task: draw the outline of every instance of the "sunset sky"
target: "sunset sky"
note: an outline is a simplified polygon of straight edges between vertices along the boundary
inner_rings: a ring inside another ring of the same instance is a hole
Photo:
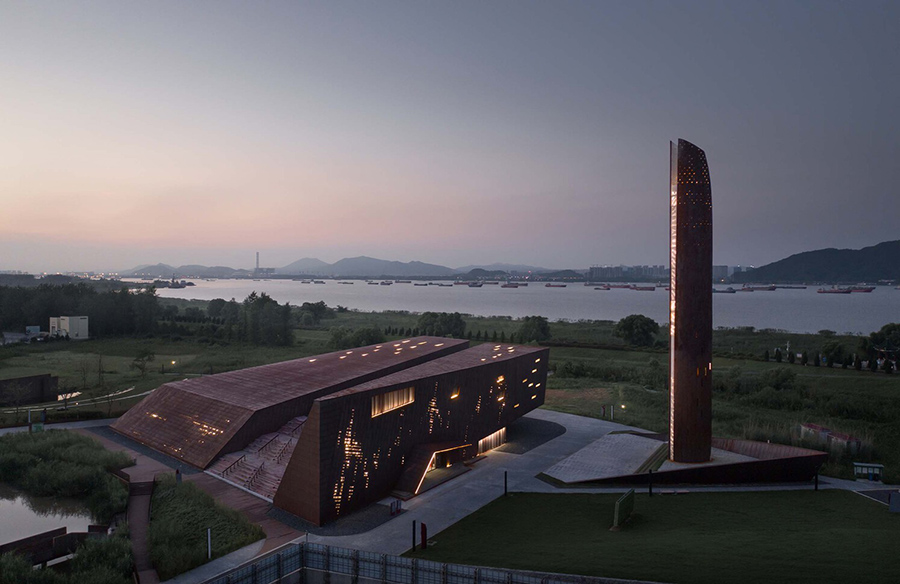
[[[607,2],[0,2],[0,270],[115,270],[155,262],[251,267],[259,250],[265,265],[280,266],[309,255],[329,262],[356,255],[451,265],[504,262],[578,268],[607,263],[664,264],[668,256],[668,140],[684,138],[707,150],[714,202],[715,263],[762,265],[797,252],[824,247],[859,247],[900,237],[900,2],[826,2],[637,2]]]

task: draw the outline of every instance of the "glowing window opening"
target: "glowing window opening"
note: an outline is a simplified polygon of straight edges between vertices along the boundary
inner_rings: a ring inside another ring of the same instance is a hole
[[[371,417],[374,418],[407,405],[415,401],[415,392],[413,386],[408,387],[378,395],[372,397],[371,406]]]

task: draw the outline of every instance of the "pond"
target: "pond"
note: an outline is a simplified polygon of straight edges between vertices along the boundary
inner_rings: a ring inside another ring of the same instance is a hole
[[[69,532],[84,532],[93,521],[89,511],[81,502],[71,499],[44,497],[33,497],[15,488],[0,482],[0,545],[61,527],[67,527]]]

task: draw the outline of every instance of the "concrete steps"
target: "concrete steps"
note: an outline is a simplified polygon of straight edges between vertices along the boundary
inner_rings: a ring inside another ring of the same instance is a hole
[[[211,474],[219,476],[256,493],[270,500],[274,497],[282,479],[288,462],[298,442],[306,416],[301,416],[290,421],[276,432],[264,434],[256,439],[243,450],[224,455],[217,460],[207,469]]]

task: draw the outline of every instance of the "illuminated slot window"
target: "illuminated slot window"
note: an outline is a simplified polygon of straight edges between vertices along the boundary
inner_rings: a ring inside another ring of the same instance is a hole
[[[310,359],[309,362],[312,363],[318,360],[314,358],[315,359]]]
[[[364,353],[360,356],[364,357],[368,355],[370,353]]]
[[[444,343],[439,343],[434,345],[436,346],[434,347],[439,347],[444,346]]]
[[[506,442],[506,428],[504,427],[480,440],[479,441],[477,447],[477,454],[481,454],[498,447]]]
[[[456,399],[459,397],[460,393],[460,389],[458,388],[454,390],[450,397],[451,400]]]
[[[535,363],[539,363],[541,359],[539,358],[535,360]]]
[[[378,395],[372,397],[372,409],[371,416],[373,418],[393,410],[397,409],[414,402],[414,387],[408,387]]]
[[[340,356],[341,361],[342,360],[346,358],[346,355],[342,356]]]
[[[411,340],[406,339],[408,340],[404,340],[400,342],[404,344],[411,342],[409,341]]]
[[[537,395],[536,394],[531,397],[532,400],[536,399]]]

